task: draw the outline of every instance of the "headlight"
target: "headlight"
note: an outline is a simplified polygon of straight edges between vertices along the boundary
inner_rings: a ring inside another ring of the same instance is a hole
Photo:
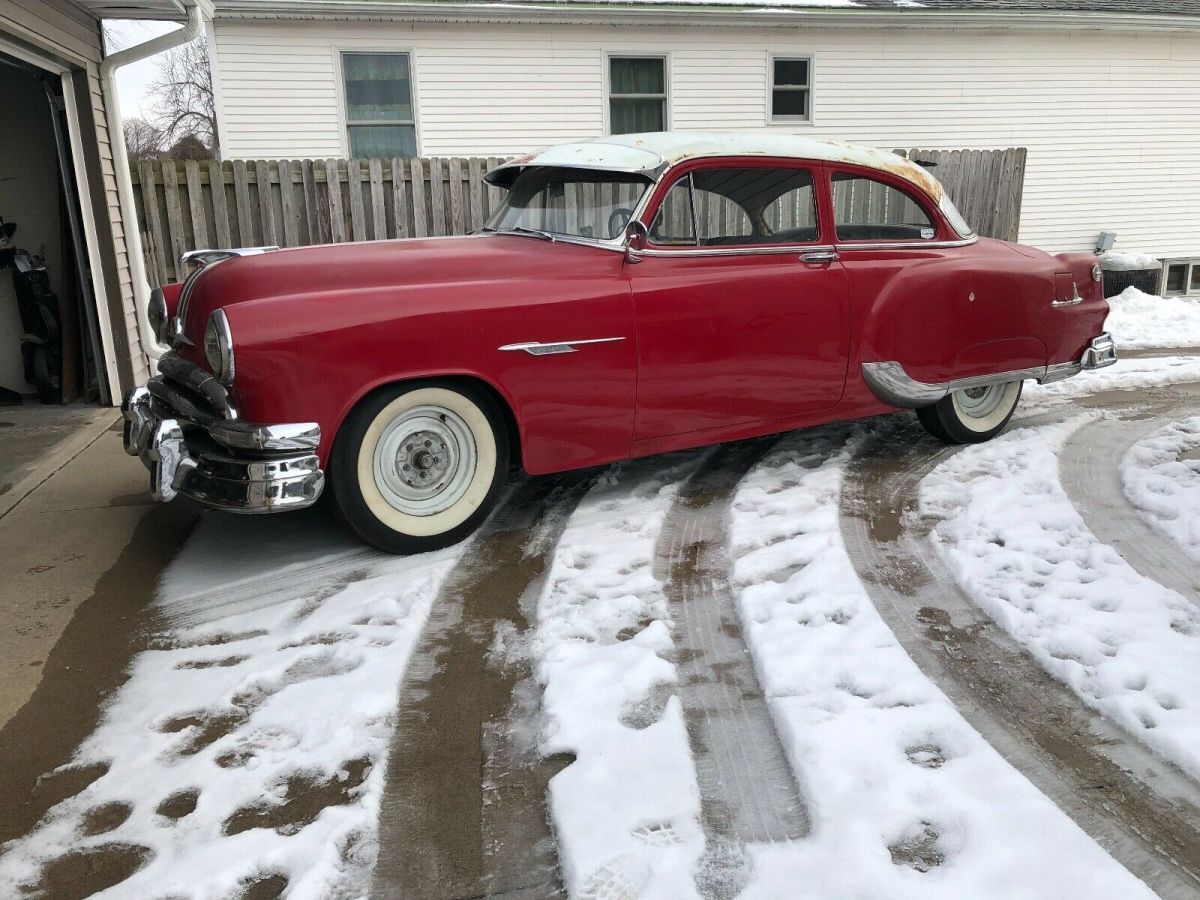
[[[226,315],[223,310],[218,309],[210,315],[204,338],[204,349],[207,360],[213,373],[220,382],[227,386],[232,384],[235,372],[232,337]]]
[[[169,337],[167,333],[168,316],[165,296],[161,288],[155,288],[151,293],[149,300],[147,312],[148,318],[153,334],[160,343],[169,343]]]

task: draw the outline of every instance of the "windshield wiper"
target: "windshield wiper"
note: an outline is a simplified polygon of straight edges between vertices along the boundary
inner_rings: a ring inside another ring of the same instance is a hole
[[[552,233],[542,230],[534,229],[519,225],[515,225],[502,229],[497,229],[497,233],[513,233],[534,236],[552,242],[556,240]]]

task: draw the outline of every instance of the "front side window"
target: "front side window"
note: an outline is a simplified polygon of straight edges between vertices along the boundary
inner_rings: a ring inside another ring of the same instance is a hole
[[[644,176],[616,172],[565,167],[531,166],[518,175],[485,230],[492,231],[529,231],[599,240],[614,240],[622,235],[642,195],[651,182]]]
[[[342,57],[345,93],[346,117],[351,157],[356,158],[416,157],[417,153],[409,54],[405,53],[344,53]]]
[[[609,126],[611,134],[619,134],[666,131],[667,126],[667,88],[664,57],[609,57]]]
[[[771,58],[770,117],[771,121],[787,122],[808,121],[811,117],[811,80],[812,62],[810,58],[802,57],[785,57],[777,56]]]
[[[748,246],[815,242],[818,236],[817,214],[812,172],[806,169],[752,167],[699,169],[677,181],[660,207],[650,231],[651,242],[655,244],[689,244],[703,246]],[[682,212],[686,210],[695,216],[695,228],[688,225]]]
[[[936,225],[918,202],[905,192],[879,180],[848,173],[835,173],[832,178],[833,197],[837,240],[896,241],[933,240],[936,236]]]

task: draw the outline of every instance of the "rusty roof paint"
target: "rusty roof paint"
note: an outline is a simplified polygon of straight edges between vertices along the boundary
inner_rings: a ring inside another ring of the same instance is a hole
[[[692,159],[722,156],[762,156],[806,159],[863,166],[897,175],[917,186],[935,200],[941,200],[943,187],[927,170],[888,150],[830,140],[766,133],[713,133],[659,132],[601,137],[591,141],[551,146],[508,162],[492,172],[533,165],[591,168],[643,173],[653,178],[664,168]]]

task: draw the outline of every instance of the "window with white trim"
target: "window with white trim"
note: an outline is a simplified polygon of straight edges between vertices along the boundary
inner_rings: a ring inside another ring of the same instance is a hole
[[[417,153],[415,118],[412,97],[411,62],[408,53],[343,52],[342,58],[346,120],[351,158],[415,157]]]
[[[667,92],[666,61],[664,57],[644,57],[610,56],[609,61],[609,133],[616,134],[665,131],[667,127]]]
[[[1162,288],[1161,292],[1163,296],[1183,296],[1200,294],[1200,259],[1170,259],[1163,262]]]
[[[811,57],[771,56],[770,61],[771,76],[768,102],[771,122],[806,122],[811,120],[812,63]]]

